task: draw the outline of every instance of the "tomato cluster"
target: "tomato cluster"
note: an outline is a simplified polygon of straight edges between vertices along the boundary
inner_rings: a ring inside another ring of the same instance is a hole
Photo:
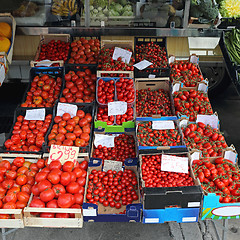
[[[0,163],[0,208],[7,209],[22,209],[27,206],[28,201],[31,193],[31,189],[35,182],[34,178],[38,172],[41,167],[43,161],[44,164],[44,159],[39,159],[37,163],[32,163],[26,160],[22,157],[16,157],[11,164],[8,160],[2,160]],[[7,214],[0,214],[0,219],[8,219],[12,217],[11,215]]]
[[[133,121],[134,117],[134,112],[133,108],[128,106],[127,108],[127,112],[125,114],[121,115],[116,115],[116,123],[117,125],[121,125],[124,123],[122,122]]]
[[[151,117],[152,115],[156,115],[169,116],[172,114],[171,109],[171,104],[169,94],[168,92],[162,89],[154,90],[150,90],[150,88],[146,89],[136,90],[136,113],[138,117]]]
[[[132,170],[126,169],[123,171],[115,172],[117,171],[108,170],[107,172],[103,171],[98,171],[94,169],[89,175],[89,179],[86,198],[88,203],[91,203],[99,205],[101,204],[105,207],[109,207],[119,209],[124,205],[132,204],[139,199],[138,192],[137,194],[138,187],[138,183],[136,175]],[[122,213],[124,212],[119,212]]]
[[[113,48],[102,48],[100,52],[99,60],[98,69],[106,71],[133,71],[134,69],[133,65],[135,62],[135,58],[134,60],[133,55],[131,56],[129,64],[122,61],[121,57],[120,56],[117,60],[113,60],[113,58],[112,58],[115,47],[111,47]],[[132,50],[125,48],[125,50],[132,52]],[[116,73],[115,75],[111,75],[113,76],[117,76]]]
[[[38,60],[36,61],[41,61],[47,59],[53,61],[60,60],[64,60],[64,62],[67,60],[68,54],[70,47],[70,43],[59,40],[55,41],[56,40],[51,40],[49,43],[41,45],[41,49]]]
[[[6,149],[12,151],[40,151],[44,142],[44,137],[50,125],[52,118],[52,114],[48,114],[45,118],[45,120],[44,121],[38,120],[24,120],[24,116],[20,115],[18,116],[14,126],[13,127],[11,138],[6,140],[4,146],[5,144]]]
[[[54,77],[50,75],[46,74],[40,74],[36,76],[35,76],[31,83],[31,87],[27,94],[25,102],[21,104],[21,107],[52,107],[58,98],[60,94],[62,83],[62,79],[59,77]]]
[[[140,62],[144,60],[147,60],[153,64],[148,67],[149,68],[144,69],[144,71],[148,71],[148,69],[157,68],[164,68],[168,67],[168,62],[167,53],[165,47],[161,47],[159,44],[152,42],[148,42],[150,43],[144,44],[136,45],[136,49],[135,58],[137,62]],[[156,69],[152,71],[154,72],[157,70]]]
[[[135,94],[134,83],[133,79],[123,78],[119,78],[121,79],[117,80],[115,85],[116,87],[117,100],[119,101],[123,101],[129,103],[133,103],[135,100]]]
[[[204,158],[200,160],[194,160],[192,166],[194,174],[198,178],[201,183],[204,190],[209,193],[215,193],[220,196],[219,202],[223,203],[227,203],[232,202],[230,203],[240,202],[240,173],[238,168],[229,160],[219,157],[212,162],[209,158]]]
[[[89,145],[91,126],[92,117],[90,113],[86,113],[82,110],[78,110],[76,115],[72,119],[70,114],[68,113],[64,113],[61,118],[61,116],[55,116],[54,120],[54,124],[49,135],[48,136],[48,146],[51,146],[52,144],[59,145],[69,146],[84,147]]]
[[[141,170],[142,172],[142,179],[145,183],[145,187],[176,187],[189,186],[193,186],[194,184],[192,177],[190,175],[189,169],[187,174],[185,173],[178,173],[163,171],[161,171],[161,155],[143,155],[142,158]]]
[[[115,117],[113,115],[109,116],[108,115],[108,108],[107,106],[105,107],[98,107],[97,114],[97,120],[100,121],[107,122],[107,125],[113,125],[114,123]]]
[[[100,47],[100,43],[99,39],[89,39],[81,38],[78,40],[74,40],[71,44],[71,49],[70,58],[68,61],[69,64],[97,64],[99,55]]]
[[[209,115],[213,114],[213,112],[207,93],[201,92],[203,91],[189,90],[180,90],[182,91],[174,92],[173,97],[174,95],[174,103],[176,111],[176,114],[180,114],[179,113],[184,115],[189,116],[189,121],[196,121],[196,119],[198,114]]]
[[[176,129],[158,130],[152,129],[152,122],[151,121],[147,122],[138,123],[138,127],[137,134],[138,142],[140,146],[175,146],[182,145],[181,136],[178,130]]]
[[[98,80],[97,93],[97,100],[99,104],[107,104],[109,102],[113,102],[115,99],[115,82],[114,80],[106,81],[105,82],[102,78]]]
[[[114,143],[116,145],[112,148],[107,148],[106,146],[98,145],[98,147],[93,149],[92,157],[96,158],[100,158],[104,161],[105,160],[113,160],[120,161],[124,162],[127,158],[132,158],[136,157],[135,141],[133,135],[121,134],[120,135],[114,138]]]
[[[224,136],[217,129],[213,129],[210,125],[206,125],[201,122],[197,122],[199,123],[191,123],[187,125],[184,129],[182,129],[185,142],[187,147],[191,149],[198,149],[202,151],[203,156],[208,157],[212,157],[221,156],[222,152],[222,149],[227,147]]]
[[[197,64],[192,63],[188,61],[176,61],[170,64],[171,67],[170,78],[172,82],[175,81],[180,81],[182,84],[183,82],[183,87],[196,87],[198,83],[203,81],[204,79],[201,73]]]
[[[96,74],[92,74],[91,70],[89,69],[84,70],[86,71],[76,71],[76,72],[71,70],[66,74],[65,75],[65,79],[66,83],[62,93],[64,95],[58,100],[61,102],[70,103],[74,102],[79,103],[88,102],[92,102],[95,100],[96,82]]]
[[[46,164],[46,167],[42,169],[42,171],[36,174],[35,178],[36,184],[32,188],[33,198],[29,206],[39,208],[72,208],[79,209],[83,203],[87,172],[86,171],[88,167],[88,162],[84,161],[80,163],[77,162],[75,167],[73,161],[68,161],[61,165],[60,161],[54,160],[50,164]],[[64,218],[75,217],[74,214],[64,213],[56,213],[51,212],[47,213],[35,213],[33,212],[30,214],[35,215],[39,214],[40,217],[55,218]]]

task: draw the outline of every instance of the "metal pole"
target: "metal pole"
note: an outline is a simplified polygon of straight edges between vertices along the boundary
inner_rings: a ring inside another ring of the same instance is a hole
[[[223,225],[222,236],[222,240],[227,240],[227,236],[228,226],[228,219],[223,219]]]
[[[85,0],[85,5],[84,9],[85,13],[85,27],[89,27],[90,25],[90,11],[89,0]]]
[[[5,228],[2,228],[2,240],[6,240],[6,237]]]

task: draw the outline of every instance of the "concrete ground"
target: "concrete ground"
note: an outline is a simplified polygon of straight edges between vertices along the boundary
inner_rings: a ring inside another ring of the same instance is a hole
[[[208,220],[206,221],[200,221],[197,223],[183,223],[179,224],[175,222],[160,224],[125,223],[84,223],[84,227],[81,229],[71,229],[29,228],[19,229],[15,232],[8,235],[7,240],[26,240],[30,239],[39,240],[63,240],[67,239],[76,240],[120,240],[136,239],[140,240],[150,239],[155,240],[159,239],[190,240],[218,240],[217,236],[214,229],[212,221]],[[240,152],[240,98],[237,94],[232,84],[222,95],[210,98],[213,109],[218,112],[220,121],[221,131],[223,131],[229,145],[234,144],[238,152]],[[228,221],[227,232],[227,240],[239,240],[240,226],[240,221],[232,219]],[[221,240],[222,238],[222,220],[216,220],[215,223],[217,229]]]

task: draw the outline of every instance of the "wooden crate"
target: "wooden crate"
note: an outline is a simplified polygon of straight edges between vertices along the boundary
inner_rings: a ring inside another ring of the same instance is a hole
[[[35,65],[40,61],[37,61],[39,57],[41,50],[42,43],[43,44],[47,44],[52,40],[58,40],[68,42],[70,42],[70,34],[49,34],[45,35],[40,35],[40,40],[34,59],[34,61],[31,61],[31,67],[37,66]],[[58,63],[61,68],[64,64],[64,61],[62,60],[58,60],[56,61],[51,61],[52,64],[57,63]]]
[[[97,77],[110,77],[112,73],[113,74],[117,74],[117,77],[121,77],[119,76],[124,75],[124,77],[133,78],[134,78],[134,71],[126,71],[122,70],[116,71],[111,71],[97,70]]]

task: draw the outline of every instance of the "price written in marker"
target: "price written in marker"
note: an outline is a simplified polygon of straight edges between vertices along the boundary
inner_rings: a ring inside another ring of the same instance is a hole
[[[58,103],[57,110],[57,116],[61,116],[65,113],[69,113],[71,116],[71,118],[75,116],[76,116],[77,111],[78,109],[77,105],[70,104],[64,103]]]
[[[109,160],[105,160],[104,163],[103,171],[105,171],[105,172],[109,170],[115,171],[114,170],[118,172],[121,171],[122,171],[122,162],[118,161]]]
[[[120,57],[122,60],[124,62],[128,64],[129,64],[132,54],[133,53],[129,51],[118,47],[115,47],[112,58],[114,59],[112,60],[116,60]]]
[[[23,119],[28,120],[45,120],[45,108],[40,108],[42,109],[37,109],[27,110],[26,113],[25,118]]]
[[[127,103],[122,101],[117,101],[113,102],[109,102],[108,105],[108,116],[115,115],[122,115],[126,113],[127,111]]]
[[[61,162],[61,164],[63,164],[67,161],[71,161],[75,163],[73,164],[76,164],[79,151],[79,147],[65,146],[55,145],[51,145],[50,152],[48,160],[48,164],[52,161],[57,160]]]
[[[179,157],[168,155],[164,155],[163,153],[161,163],[161,171],[175,172],[184,173],[188,173],[188,158],[186,157]]]

